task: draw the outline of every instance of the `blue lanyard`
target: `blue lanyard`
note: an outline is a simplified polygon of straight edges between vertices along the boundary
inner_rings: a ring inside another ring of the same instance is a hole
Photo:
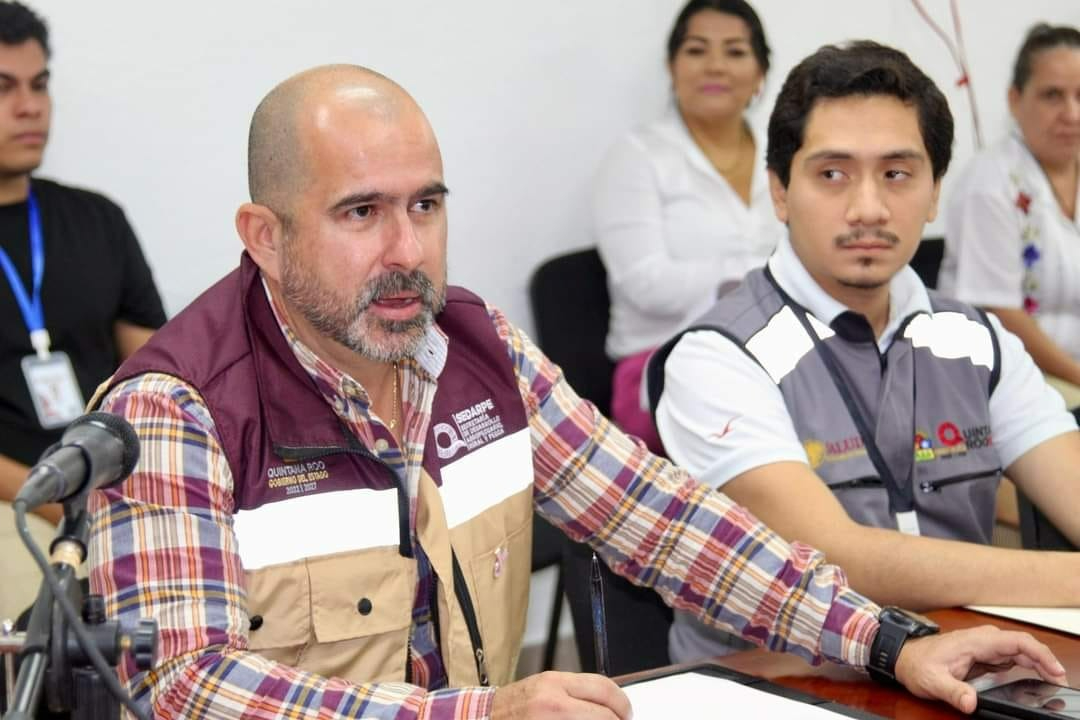
[[[45,260],[44,255],[44,245],[38,208],[32,189],[28,197],[29,232],[31,252],[32,290],[29,296],[15,267],[6,251],[0,248],[0,263],[13,291],[27,327],[32,335],[45,329],[43,306],[41,298],[41,286],[43,277]]]

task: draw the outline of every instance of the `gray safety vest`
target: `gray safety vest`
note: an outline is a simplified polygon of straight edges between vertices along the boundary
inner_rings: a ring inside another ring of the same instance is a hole
[[[932,313],[918,312],[904,319],[887,351],[881,354],[866,318],[846,311],[827,327],[785,294],[765,267],[749,273],[743,283],[721,300],[686,332],[713,330],[730,339],[762,367],[778,385],[812,468],[827,483],[852,518],[865,525],[896,529],[896,512],[915,511],[922,535],[989,543],[1001,465],[991,432],[989,399],[999,377],[1000,351],[993,329],[982,311],[930,292]],[[681,334],[657,350],[650,363],[648,379],[650,400],[654,412],[663,389],[663,365]],[[896,484],[887,481],[890,471]],[[860,433],[859,416],[865,421]]]

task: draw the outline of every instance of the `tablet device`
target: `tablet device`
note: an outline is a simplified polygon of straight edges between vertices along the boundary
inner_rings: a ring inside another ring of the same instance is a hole
[[[1015,681],[988,689],[978,693],[977,713],[983,717],[998,718],[1019,718],[1037,720],[1080,720],[1080,690],[1074,688],[1047,683],[1038,679],[1030,678]]]

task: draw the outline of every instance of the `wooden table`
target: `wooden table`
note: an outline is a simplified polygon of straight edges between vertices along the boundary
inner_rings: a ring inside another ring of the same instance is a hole
[[[931,720],[968,717],[952,709],[944,703],[920,700],[904,691],[882,687],[856,671],[829,664],[813,667],[795,656],[752,650],[727,656],[716,661],[722,666],[767,679],[780,685],[802,691],[887,718],[910,720]],[[927,615],[941,626],[943,631],[955,630],[989,623],[1008,630],[1020,630],[1028,632],[1049,646],[1068,671],[1071,685],[1080,685],[1080,638],[1063,633],[962,609],[933,611]],[[994,685],[1023,677],[1036,676],[1033,671],[1019,668],[984,676],[975,681],[980,687]]]

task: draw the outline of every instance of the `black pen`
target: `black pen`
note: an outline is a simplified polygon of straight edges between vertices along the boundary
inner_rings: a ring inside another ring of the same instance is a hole
[[[598,556],[593,551],[591,561],[591,574],[590,593],[595,659],[597,672],[605,676],[609,675],[610,665],[609,661],[605,606],[602,576]]]

